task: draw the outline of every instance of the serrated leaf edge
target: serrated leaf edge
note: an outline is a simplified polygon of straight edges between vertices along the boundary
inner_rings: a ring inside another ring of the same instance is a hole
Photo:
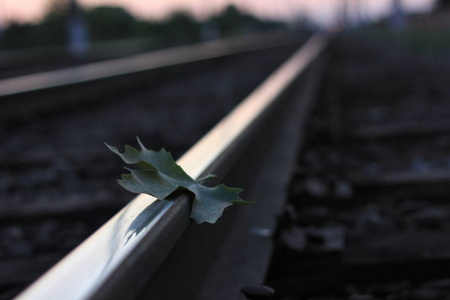
[[[207,187],[199,182],[216,177],[216,175],[211,174],[196,180],[192,179],[176,162],[173,158],[170,152],[163,148],[159,151],[150,150],[146,148],[138,137],[136,137],[141,150],[140,151],[129,145],[125,145],[125,152],[121,153],[117,147],[111,146],[105,143],[108,149],[120,157],[125,163],[135,165],[141,169],[146,170],[145,166],[150,166],[170,185],[175,187],[173,191],[166,196],[167,197],[180,188],[185,188],[194,194],[193,205],[190,215],[193,220],[199,224],[205,222],[214,224],[223,214],[224,209],[234,204],[253,204],[253,201],[244,201],[238,195],[244,190],[239,188],[234,188],[228,187],[223,184],[218,185],[214,187]],[[125,156],[128,151],[139,153],[144,150],[158,153],[169,154],[176,166],[192,181],[190,185],[185,187],[171,184],[167,179],[168,176],[162,172],[154,165],[148,161],[138,160],[129,160],[127,161]],[[194,217],[197,213],[195,210],[195,204],[202,201],[196,193],[200,194],[198,187],[199,186],[210,188],[224,187],[231,192],[232,189],[237,200],[227,201],[224,202],[224,207],[218,215],[217,213],[217,218],[205,218],[199,219]],[[122,175],[122,180],[118,180],[118,183],[125,189],[131,192],[135,193],[137,192],[131,190],[124,186],[124,176],[133,176],[133,169],[125,167],[125,168],[132,173]]]

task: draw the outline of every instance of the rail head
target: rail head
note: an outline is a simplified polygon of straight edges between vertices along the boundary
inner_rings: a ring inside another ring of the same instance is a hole
[[[140,194],[96,232],[16,298],[20,300],[33,299],[110,299],[110,294],[105,291],[104,287],[130,284],[129,289],[137,288],[140,277],[133,273],[139,269],[139,261],[146,260],[150,263],[150,267],[143,270],[148,278],[154,272],[189,225],[190,201],[186,195],[176,201],[158,200],[151,196]],[[289,59],[283,64],[254,91],[185,154],[177,162],[192,178],[198,179],[211,169],[224,154],[233,150],[237,142],[248,134],[248,129],[256,124],[259,118],[271,105],[277,101],[280,95],[319,55],[327,44],[327,36],[317,34],[312,37]],[[127,277],[128,283],[117,282]]]

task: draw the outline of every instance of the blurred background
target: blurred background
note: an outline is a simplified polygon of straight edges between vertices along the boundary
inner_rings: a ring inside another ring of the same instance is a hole
[[[0,50],[70,45],[69,50],[75,55],[84,55],[101,47],[101,42],[123,39],[122,45],[128,45],[128,49],[143,45],[148,48],[157,48],[194,42],[250,32],[278,28],[322,28],[334,32],[361,26],[369,26],[380,35],[387,35],[386,26],[404,30],[403,41],[416,42],[423,38],[440,39],[437,35],[446,33],[446,25],[448,0],[323,0],[317,1],[295,0],[262,1],[240,0],[192,1],[172,0],[147,1],[135,0],[126,1],[114,0],[37,0],[32,2],[23,0],[2,0],[0,4]],[[433,37],[427,34],[432,29]]]

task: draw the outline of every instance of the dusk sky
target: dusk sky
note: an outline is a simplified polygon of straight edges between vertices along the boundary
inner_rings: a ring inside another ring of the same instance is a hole
[[[359,1],[363,15],[375,19],[386,14],[392,5],[393,0],[77,0],[83,7],[89,8],[100,5],[121,6],[137,17],[144,19],[161,19],[176,10],[185,10],[200,18],[220,10],[229,4],[233,4],[248,12],[263,18],[278,19],[292,19],[301,16],[307,16],[321,23],[334,20],[338,5],[345,1],[351,4]],[[57,0],[0,0],[0,24],[4,25],[11,21],[26,22],[37,22],[44,16],[52,2]],[[434,6],[435,0],[402,0],[402,5],[407,12],[428,11]]]

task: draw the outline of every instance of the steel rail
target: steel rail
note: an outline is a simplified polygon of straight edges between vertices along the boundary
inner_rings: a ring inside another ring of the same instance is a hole
[[[189,218],[190,200],[188,196],[181,195],[177,201],[158,200],[150,196],[140,194],[76,249],[16,298],[20,300],[33,299],[123,299],[125,289],[127,297],[131,299],[163,262],[167,255],[191,223]],[[316,34],[276,71],[270,76],[250,95],[185,154],[177,161],[189,175],[195,179],[209,172],[229,158],[231,152],[237,152],[238,144],[249,137],[250,132],[254,133],[260,119],[280,98],[284,92],[306,69],[321,54],[327,43],[327,37]]]
[[[41,46],[29,48],[25,48],[10,50],[0,50],[0,68],[11,67],[9,68],[14,68],[18,66],[25,66],[30,63],[34,63],[40,60],[48,61],[48,60],[56,58],[72,58],[68,52],[66,45],[57,45],[55,46]],[[110,59],[122,56],[136,54],[151,50],[150,41],[146,38],[126,38],[124,39],[120,39],[94,42],[90,43],[87,55],[81,59],[83,60],[100,59]]]
[[[294,34],[277,32],[269,34],[260,33],[244,37],[230,38],[168,49],[160,50],[119,59],[108,60],[60,70],[50,71],[1,80],[0,83],[0,97],[8,96],[83,83],[141,72],[166,67],[173,66],[216,58],[225,56],[277,47],[284,45],[291,45],[298,42]]]

